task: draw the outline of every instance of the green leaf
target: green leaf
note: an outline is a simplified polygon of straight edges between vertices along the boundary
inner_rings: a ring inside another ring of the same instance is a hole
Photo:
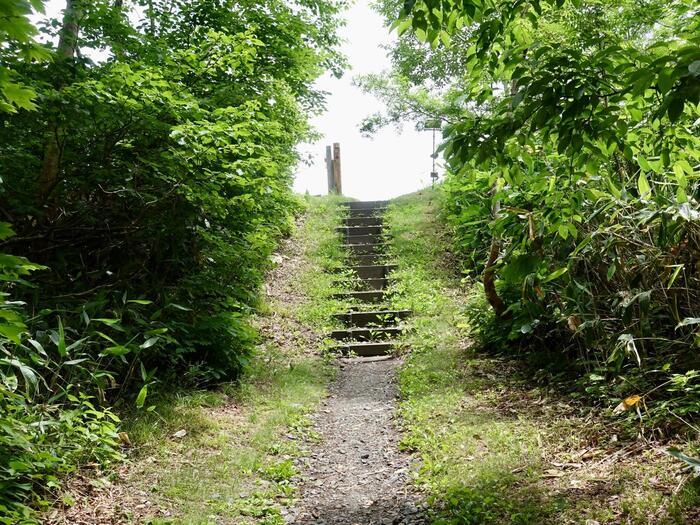
[[[674,97],[671,101],[668,108],[668,114],[669,120],[673,123],[677,122],[683,112],[684,106],[684,99],[679,97]]]
[[[3,93],[7,101],[20,108],[28,110],[35,110],[37,107],[32,101],[36,96],[35,90],[12,83],[3,84]]]
[[[676,265],[675,269],[667,285],[667,288],[671,288],[675,282],[679,274],[685,266],[681,264],[677,265]]]
[[[567,271],[568,273],[568,267],[564,267],[558,269],[551,273],[545,278],[544,282],[547,283],[552,281],[560,277],[566,273]]]
[[[131,352],[131,348],[121,345],[117,345],[115,346],[111,346],[106,348],[102,350],[101,354],[108,356],[114,356],[118,357],[126,355]]]
[[[15,235],[15,233],[11,227],[12,226],[8,223],[4,222],[0,222],[0,240],[5,240]]]
[[[88,358],[82,358],[78,359],[75,359],[63,362],[62,364],[68,366],[73,366],[79,364],[83,362],[88,361]]]
[[[140,390],[138,394],[135,402],[136,406],[140,409],[144,406],[148,391],[148,384],[145,384]]]
[[[647,197],[651,192],[651,188],[645,174],[644,173],[640,173],[638,178],[637,185],[640,196],[643,199]]]
[[[0,359],[0,363],[4,363],[19,370],[24,379],[26,387],[28,393],[34,392],[38,388],[39,380],[37,374],[33,369],[18,359],[13,358],[11,359]]]
[[[676,199],[679,204],[683,204],[688,202],[688,197],[683,187],[679,186],[676,191]]]
[[[607,280],[610,281],[614,276],[616,272],[617,268],[616,264],[614,263],[613,263],[608,267],[607,272]]]
[[[140,348],[145,349],[149,348],[158,342],[160,338],[158,337],[152,337],[148,339],[144,342],[144,343],[140,345]]]
[[[649,163],[645,157],[640,154],[638,155],[637,156],[637,162],[642,170],[646,172],[652,171],[652,169]]]
[[[569,231],[568,224],[564,223],[560,223],[558,227],[558,233],[563,239],[567,239],[569,235]]]
[[[1,335],[16,344],[21,344],[21,334],[25,332],[25,330],[22,326],[6,324],[0,324],[0,335]]]
[[[65,340],[65,333],[63,324],[61,319],[59,316],[58,321],[58,338],[56,343],[59,354],[62,357],[66,357],[68,353]]]
[[[659,73],[658,82],[658,87],[662,94],[665,94],[669,92],[673,86],[675,80],[673,76],[673,69],[669,68],[666,68]]]

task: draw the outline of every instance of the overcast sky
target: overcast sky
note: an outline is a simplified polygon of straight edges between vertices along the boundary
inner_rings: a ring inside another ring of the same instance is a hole
[[[341,145],[341,160],[344,193],[349,196],[364,199],[384,199],[415,191],[430,184],[432,138],[429,132],[417,132],[412,125],[405,125],[401,134],[392,127],[386,128],[371,139],[362,137],[359,131],[359,124],[364,117],[382,109],[382,104],[373,97],[362,93],[360,89],[353,86],[352,79],[354,75],[380,72],[389,68],[390,64],[382,45],[390,42],[393,37],[383,25],[382,17],[370,8],[368,0],[357,0],[346,16],[348,22],[342,33],[346,41],[342,50],[348,58],[351,68],[340,80],[327,75],[317,83],[320,88],[332,94],[328,97],[327,112],[312,122],[324,136],[318,143],[303,145],[299,150],[312,156],[315,161],[312,167],[300,166],[296,175],[295,189],[300,192],[308,191],[313,194],[325,193],[327,189],[325,161],[325,146],[338,141]]]
[[[362,136],[359,131],[359,125],[363,118],[382,109],[382,104],[373,97],[362,93],[360,89],[353,86],[352,80],[355,75],[380,72],[389,68],[390,64],[382,45],[391,42],[393,37],[384,26],[381,16],[370,8],[370,0],[357,0],[346,14],[347,24],[341,31],[345,41],[342,50],[349,60],[350,68],[340,80],[328,75],[316,82],[319,88],[330,93],[327,102],[327,112],[313,120],[313,124],[323,136],[317,143],[300,145],[300,152],[314,162],[311,166],[299,165],[294,184],[295,191],[316,194],[326,193],[327,187],[325,160],[325,146],[338,141],[341,145],[343,188],[345,195],[362,199],[386,199],[415,191],[430,184],[432,138],[429,132],[417,132],[412,125],[405,125],[401,133],[392,127],[383,130],[370,139]],[[47,0],[45,15],[59,17],[66,0]]]

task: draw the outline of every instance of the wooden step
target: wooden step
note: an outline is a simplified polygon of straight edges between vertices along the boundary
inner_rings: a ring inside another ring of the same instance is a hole
[[[371,217],[380,217],[386,212],[387,208],[371,208],[367,209],[348,209],[348,218]]]
[[[403,329],[397,325],[392,327],[372,328],[360,327],[362,328],[350,328],[342,330],[335,330],[331,332],[331,338],[342,341],[371,341],[384,340],[391,337],[397,337],[402,333]]]
[[[382,235],[372,234],[374,235],[362,235],[346,236],[345,239],[346,244],[350,245],[365,244],[381,244],[385,241]]]
[[[352,210],[386,208],[388,204],[388,201],[347,201],[341,204],[346,206]]]
[[[364,327],[375,325],[386,327],[387,326],[395,326],[401,319],[405,319],[411,312],[407,310],[377,310],[373,311],[365,311],[361,312],[355,311],[337,314],[333,317],[342,322],[347,326]]]
[[[383,242],[378,242],[374,243],[346,244],[342,245],[342,249],[352,254],[362,255],[382,253],[385,249],[387,245]]]
[[[360,266],[369,266],[381,264],[384,258],[384,254],[376,253],[378,254],[350,255],[347,260],[353,265]]]
[[[361,279],[367,279],[386,278],[391,271],[395,269],[398,266],[394,264],[383,264],[383,265],[353,266],[346,267],[351,270]]]
[[[363,279],[353,278],[351,279],[342,279],[336,280],[336,284],[340,284],[350,291],[361,291],[382,290],[388,287],[390,280],[389,278],[375,278]]]
[[[364,226],[383,226],[383,220],[381,217],[369,216],[362,216],[358,217],[351,217],[344,219],[344,225],[349,227]]]
[[[354,299],[365,302],[379,302],[383,300],[384,296],[384,292],[381,290],[364,290],[362,291],[353,291],[337,293],[333,295],[334,298],[339,299]]]
[[[372,226],[344,226],[336,228],[336,231],[347,236],[372,235],[381,235],[383,230],[383,226],[379,225]]]
[[[361,357],[366,357],[388,355],[392,353],[396,345],[391,341],[386,341],[382,342],[359,342],[343,344],[335,347],[335,351],[340,353],[343,355],[355,355]]]

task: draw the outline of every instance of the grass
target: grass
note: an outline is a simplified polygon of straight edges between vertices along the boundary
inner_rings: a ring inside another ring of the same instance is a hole
[[[426,190],[397,200],[391,207],[385,221],[393,238],[392,257],[399,263],[392,298],[395,307],[413,310],[412,327],[405,338],[406,360],[399,373],[400,413],[404,428],[402,447],[418,455],[422,462],[415,481],[426,492],[435,524],[678,524],[698,522],[698,485],[660,447],[640,442],[618,440],[615,423],[534,381],[516,361],[481,353],[470,340],[469,314],[489,311],[478,285],[460,281],[450,262],[449,240],[439,219],[440,191]]]
[[[260,306],[255,322],[261,334],[261,342],[240,383],[223,385],[214,391],[176,392],[164,394],[156,401],[157,409],[129,419],[124,430],[134,446],[132,464],[123,484],[126,493],[145,493],[154,504],[144,511],[137,509],[139,501],[128,499],[116,503],[123,520],[163,524],[254,523],[269,525],[285,523],[280,510],[294,495],[295,462],[304,452],[304,443],[314,439],[308,416],[326,394],[326,387],[334,371],[321,352],[327,344],[322,335],[333,324],[329,314],[337,307],[331,296],[335,289],[331,276],[320,270],[335,266],[342,254],[339,237],[333,232],[342,212],[336,198],[307,198],[308,210],[305,219],[280,255],[280,264],[270,277],[267,298]]]
[[[291,367],[272,364],[268,358],[266,367],[259,367],[229,399],[220,391],[215,402],[204,402],[199,395],[182,396],[171,408],[173,416],[168,419],[169,426],[178,421],[181,430],[188,430],[188,434],[180,440],[157,439],[150,445],[154,450],[148,457],[150,467],[139,473],[136,483],[148,484],[157,479],[150,489],[153,495],[171,503],[176,517],[168,522],[195,524],[216,523],[222,520],[253,518],[259,523],[274,524],[282,522],[277,504],[292,495],[291,479],[296,473],[292,459],[301,454],[300,444],[309,430],[307,414],[324,395],[330,371],[322,364],[305,359]]]

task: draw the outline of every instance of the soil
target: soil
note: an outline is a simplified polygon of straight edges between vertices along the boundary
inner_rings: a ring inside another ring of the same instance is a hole
[[[329,396],[315,417],[315,427],[322,440],[314,446],[304,468],[297,506],[287,511],[286,518],[288,523],[308,525],[422,524],[427,523],[419,496],[410,483],[412,459],[398,450],[398,430],[396,426],[396,398],[395,373],[398,361],[394,359],[369,359],[344,360],[339,375],[330,388]]]

